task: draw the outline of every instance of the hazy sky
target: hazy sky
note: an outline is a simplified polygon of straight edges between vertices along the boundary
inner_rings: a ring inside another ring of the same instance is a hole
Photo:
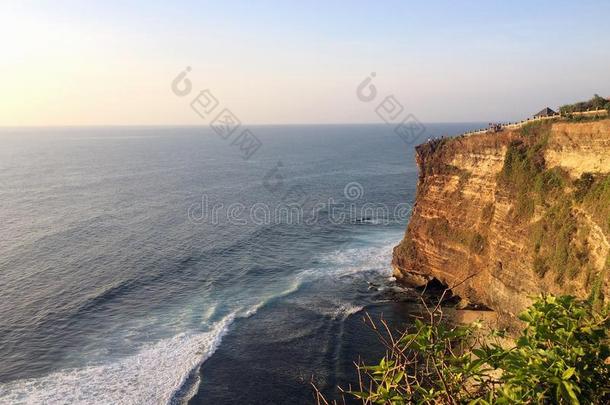
[[[610,1],[356,1],[352,0],[264,1],[247,0],[237,1],[50,1],[4,0],[0,5],[0,125],[205,124],[189,107],[189,97],[179,98],[170,91],[170,82],[187,66],[193,67],[189,77],[195,90],[210,89],[223,106],[229,107],[244,123],[332,123],[379,122],[374,103],[361,102],[356,96],[356,87],[371,72],[377,73],[374,83],[381,97],[392,94],[423,122],[516,120],[546,107],[587,98],[596,93],[610,97]]]

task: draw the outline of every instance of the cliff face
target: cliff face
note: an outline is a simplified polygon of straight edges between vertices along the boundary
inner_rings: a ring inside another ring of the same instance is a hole
[[[566,293],[602,301],[609,296],[610,202],[610,119],[579,123],[562,121],[530,124],[522,129],[448,139],[420,145],[416,149],[420,172],[416,202],[404,239],[394,250],[393,264],[395,277],[407,285],[422,286],[434,278],[446,285],[467,302],[485,305],[512,318],[530,303],[529,297],[541,292]]]

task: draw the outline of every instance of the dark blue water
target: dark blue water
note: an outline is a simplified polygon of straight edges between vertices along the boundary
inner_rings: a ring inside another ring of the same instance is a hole
[[[0,359],[0,403],[177,403],[192,398],[193,403],[311,403],[311,377],[331,396],[336,385],[349,383],[352,359],[378,352],[360,319],[364,310],[383,313],[399,322],[405,318],[409,308],[389,300],[391,248],[400,241],[408,218],[408,204],[413,202],[417,177],[412,148],[385,125],[354,126],[279,126],[251,127],[263,144],[250,159],[244,160],[242,150],[205,128],[108,128],[0,129]],[[458,133],[475,125],[428,125],[428,136]]]

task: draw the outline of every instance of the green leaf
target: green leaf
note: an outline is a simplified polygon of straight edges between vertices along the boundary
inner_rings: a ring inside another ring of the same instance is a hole
[[[575,368],[571,367],[569,368],[563,372],[562,377],[563,380],[567,380],[574,375],[575,371]]]
[[[579,405],[580,403],[572,387],[572,384],[566,381],[563,381],[562,386],[567,394],[571,404],[575,405]]]
[[[347,391],[347,393],[354,396],[359,399],[363,399],[370,398],[371,396],[371,394],[366,392],[358,391]]]
[[[403,377],[404,377],[405,373],[404,371],[401,371],[397,373],[393,380],[394,384],[399,384]]]

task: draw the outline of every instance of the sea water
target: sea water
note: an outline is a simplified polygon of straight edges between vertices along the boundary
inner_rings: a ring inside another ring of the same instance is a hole
[[[391,287],[391,250],[403,236],[418,180],[413,145],[426,139],[404,140],[385,125],[316,125],[308,126],[255,126],[249,128],[261,143],[252,154],[206,127],[6,128],[0,130],[0,360],[0,403],[111,403],[140,404],[163,403],[312,403],[312,381],[333,398],[337,386],[353,383],[353,360],[380,353],[360,319],[365,310],[407,323],[408,308],[393,302],[383,292]],[[477,124],[426,125],[426,137],[457,134]]]

